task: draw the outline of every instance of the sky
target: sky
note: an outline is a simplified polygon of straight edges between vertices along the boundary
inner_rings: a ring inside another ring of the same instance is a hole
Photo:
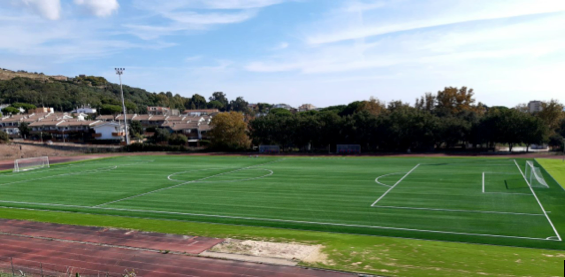
[[[80,74],[103,76],[111,82],[118,82],[114,67],[126,67],[123,77],[124,84],[154,92],[169,92],[189,97],[196,93],[208,97],[215,91],[223,91],[230,100],[242,95],[248,102],[286,103],[296,107],[307,102],[319,107],[349,103],[374,97],[386,102],[396,100],[411,103],[426,92],[435,92],[449,86],[474,88],[477,100],[491,106],[497,105],[510,106],[534,100],[564,99],[565,61],[565,0],[231,0],[0,0],[0,67],[55,75],[76,76]]]

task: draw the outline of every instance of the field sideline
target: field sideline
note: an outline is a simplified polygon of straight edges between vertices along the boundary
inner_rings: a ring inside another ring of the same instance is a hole
[[[17,173],[0,173],[0,206],[109,215],[284,228],[345,233],[377,235],[557,249],[565,249],[558,230],[565,230],[562,200],[565,192],[550,175],[545,177],[551,188],[530,190],[523,175],[525,161],[501,158],[367,158],[259,157],[195,157],[131,156],[52,166],[48,169]]]

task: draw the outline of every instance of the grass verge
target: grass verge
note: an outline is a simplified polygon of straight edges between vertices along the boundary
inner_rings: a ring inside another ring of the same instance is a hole
[[[562,187],[565,189],[565,163],[563,160],[559,159],[536,159],[536,160],[560,185]]]
[[[421,240],[331,233],[270,228],[254,227],[148,219],[143,219],[98,215],[81,214],[62,212],[41,211],[0,208],[0,218],[28,220],[78,225],[112,227],[157,232],[227,238],[249,239],[271,241],[294,242],[325,245],[324,252],[327,256],[326,262],[301,265],[339,270],[391,276],[482,276],[486,275],[501,276],[560,276],[563,272],[563,263],[565,252],[561,251],[498,246]]]

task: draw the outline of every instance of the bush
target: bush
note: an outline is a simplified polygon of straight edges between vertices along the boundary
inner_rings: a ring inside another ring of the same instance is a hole
[[[171,135],[169,131],[165,129],[159,128],[157,128],[152,138],[152,142],[155,143],[159,143],[168,142]]]
[[[168,141],[170,145],[186,145],[188,141],[188,139],[185,135],[181,134],[173,134],[169,139]]]
[[[10,138],[9,135],[5,132],[0,130],[0,144],[4,143],[8,143],[10,142]]]

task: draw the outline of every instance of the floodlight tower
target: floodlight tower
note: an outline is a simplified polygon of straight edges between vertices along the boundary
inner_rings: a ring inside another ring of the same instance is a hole
[[[115,68],[116,72],[116,73],[119,77],[120,85],[121,96],[122,104],[124,119],[125,133],[126,141],[126,145],[129,145],[130,143],[128,132],[127,119],[127,115],[126,110],[124,97],[122,83],[121,76],[125,70],[125,68]]]

